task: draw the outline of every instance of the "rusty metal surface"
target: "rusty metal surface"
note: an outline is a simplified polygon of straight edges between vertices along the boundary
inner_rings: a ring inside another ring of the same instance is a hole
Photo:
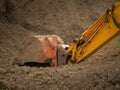
[[[15,60],[17,61],[21,64],[23,64],[27,62],[33,62],[46,63],[50,63],[51,66],[57,66],[56,55],[56,49],[59,44],[63,44],[64,43],[62,39],[58,36],[54,35],[40,35],[38,36],[34,36],[22,50],[19,55],[17,59]]]

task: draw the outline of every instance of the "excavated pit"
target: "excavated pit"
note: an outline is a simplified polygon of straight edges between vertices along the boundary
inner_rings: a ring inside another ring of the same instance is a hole
[[[13,65],[14,60],[19,56],[19,54],[31,39],[30,38],[36,35],[59,35],[64,40],[66,44],[70,44],[75,37],[80,37],[81,34],[94,22],[106,11],[108,7],[112,6],[112,3],[120,0],[86,0],[0,0],[0,90],[7,90],[5,89],[12,90],[53,90],[119,90],[120,88],[120,45],[120,36],[117,37],[109,43],[103,48],[89,58],[82,62],[78,64],[60,66],[54,68],[37,66],[38,62],[31,65],[31,62],[26,63],[23,66]]]

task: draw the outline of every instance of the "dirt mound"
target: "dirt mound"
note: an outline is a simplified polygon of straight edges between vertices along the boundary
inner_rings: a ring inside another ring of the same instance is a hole
[[[38,0],[24,0],[20,1],[16,0],[9,0],[8,3],[8,9],[6,15],[8,22],[11,23],[19,24],[28,30],[33,32],[37,32],[39,34],[55,34],[60,36],[68,43],[72,41],[74,37],[80,37],[81,33],[93,23],[99,16],[103,14],[110,5],[117,0],[98,1],[90,0],[92,1],[82,0],[60,0],[44,0],[46,1]],[[68,37],[70,38],[65,38]]]
[[[27,42],[31,39],[33,35],[54,34],[61,36],[65,41],[66,43],[70,43],[75,37],[79,37],[85,29],[89,26],[114,2],[120,0],[107,0],[103,1],[99,0],[4,0],[0,0],[0,11],[0,89],[4,89],[7,88],[11,90],[34,90],[32,89],[39,90],[81,90],[79,89],[87,90],[119,90],[120,88],[120,46],[119,48],[120,42],[120,36],[116,37],[114,40],[88,59],[78,64],[68,65],[58,67],[54,68],[47,67],[45,68],[41,67],[19,66],[12,64],[14,60],[18,55],[21,50],[28,44]]]

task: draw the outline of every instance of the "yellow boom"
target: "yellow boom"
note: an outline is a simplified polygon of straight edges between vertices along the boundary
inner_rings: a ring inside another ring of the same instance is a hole
[[[54,35],[42,35],[33,37],[30,41],[27,47],[23,48],[20,54],[15,60],[14,63],[18,64],[19,65],[23,65],[28,62],[37,62],[43,64],[49,64],[52,66],[56,66],[68,64],[75,63],[77,63],[93,54],[98,50],[104,45],[114,38],[116,35],[120,34],[120,2],[117,2],[104,13],[95,23],[84,32],[80,39],[78,39],[76,38],[71,45],[64,45],[64,43],[62,39],[58,36]],[[34,49],[33,47],[34,45]]]
[[[120,2],[118,2],[116,3],[105,12],[95,23],[84,32],[80,39],[75,39],[71,45],[70,45],[66,51],[66,55],[68,56],[67,60],[67,64],[76,63],[77,63],[93,54],[98,50],[104,45],[114,38],[116,36],[119,34],[120,34]]]

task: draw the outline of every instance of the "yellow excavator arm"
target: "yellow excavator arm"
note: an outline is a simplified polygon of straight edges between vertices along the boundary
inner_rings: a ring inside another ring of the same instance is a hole
[[[83,33],[80,39],[76,38],[75,39],[70,45],[64,45],[64,43],[62,39],[59,36],[55,35],[43,35],[35,36],[31,38],[30,42],[28,42],[22,50],[14,62],[15,63],[19,65],[23,65],[28,62],[36,62],[44,64],[45,63],[49,64],[54,67],[55,66],[63,65],[68,64],[77,63],[93,54],[98,50],[104,45],[107,43],[120,33],[120,2],[118,2],[113,5],[90,27]],[[26,46],[27,44],[27,48]]]
[[[120,34],[120,2],[118,2],[114,4],[113,3],[112,7],[109,8],[98,20],[85,31],[82,35],[80,39],[78,39],[76,38],[71,44],[68,48],[65,53],[67,56],[67,62],[66,62],[67,64],[76,63],[80,62],[80,61],[85,59],[96,52],[98,50],[107,43],[111,40],[116,36]]]

